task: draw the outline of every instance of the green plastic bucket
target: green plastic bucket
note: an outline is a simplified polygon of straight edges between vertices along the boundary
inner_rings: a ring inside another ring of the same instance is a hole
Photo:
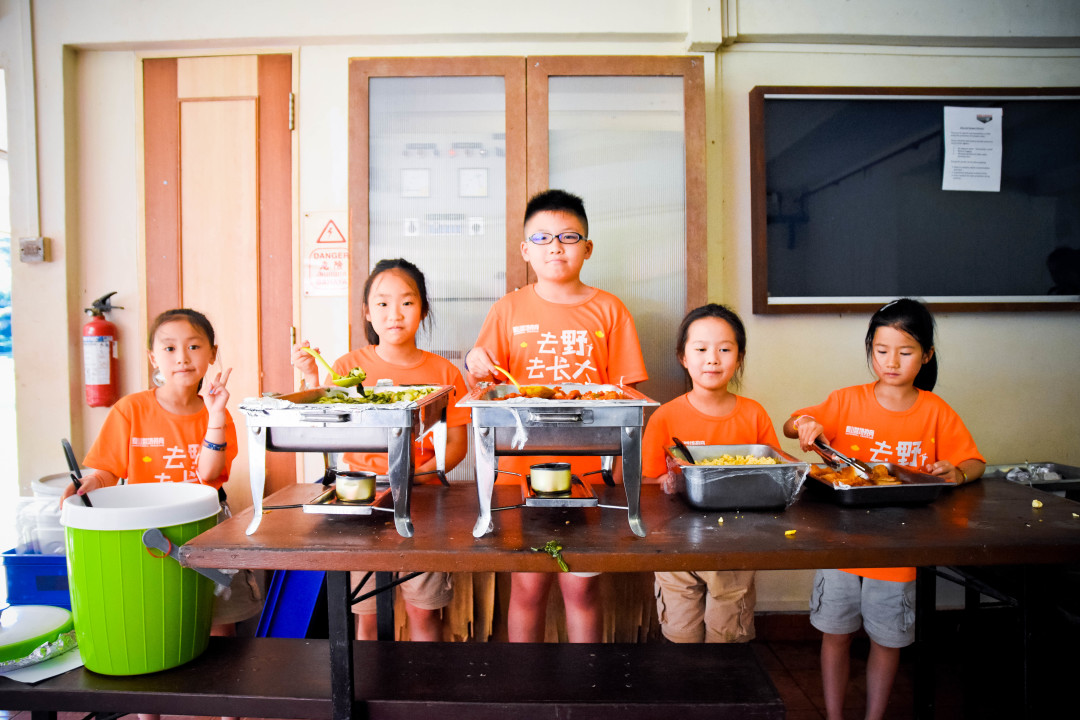
[[[107,675],[132,675],[159,671],[185,664],[204,651],[208,643],[214,600],[214,582],[158,551],[146,548],[141,537],[146,529],[157,528],[177,547],[215,525],[219,508],[217,492],[211,487],[185,483],[148,483],[102,488],[89,493],[93,506],[87,508],[76,495],[65,500],[60,519],[65,528],[69,582],[76,635],[86,668]]]

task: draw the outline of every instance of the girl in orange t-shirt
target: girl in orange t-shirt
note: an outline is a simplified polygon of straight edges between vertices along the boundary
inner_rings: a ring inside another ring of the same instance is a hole
[[[470,417],[469,409],[456,407],[456,401],[466,394],[466,386],[460,371],[445,358],[417,347],[416,334],[421,324],[429,318],[430,310],[424,275],[413,263],[403,259],[383,259],[373,268],[364,287],[365,332],[369,345],[347,353],[332,364],[336,373],[345,374],[354,367],[361,367],[371,379],[389,378],[396,384],[428,384],[453,385],[454,391],[448,403],[445,470],[449,471],[463,460],[467,452],[467,427]],[[425,572],[399,585],[409,620],[409,635],[412,640],[442,641],[442,611],[453,599],[451,574],[447,572]],[[357,638],[377,640],[376,600],[373,596],[352,606],[357,618]],[[387,469],[386,453],[346,453],[342,460],[351,469],[385,474]],[[318,386],[318,368],[313,357],[301,349],[310,346],[306,340],[293,347],[292,361],[309,387]],[[415,473],[436,470],[436,458],[430,439],[418,439],[414,449]],[[353,576],[356,582],[366,573],[355,571]]]
[[[218,356],[214,330],[208,319],[197,311],[184,308],[165,311],[156,318],[149,330],[149,359],[155,370],[157,387],[123,396],[110,410],[98,436],[82,463],[89,468],[77,493],[82,495],[100,487],[116,485],[122,477],[128,484],[158,482],[197,482],[219,489],[228,480],[231,464],[237,453],[235,425],[226,407],[229,397],[226,385],[232,368],[217,372],[205,383],[206,375]],[[262,594],[250,569],[235,573],[228,596],[216,597],[211,635],[235,636],[235,623],[257,614],[262,608]],[[62,493],[65,499],[75,491],[71,485]],[[140,720],[149,720],[160,716],[140,714]]]
[[[693,382],[691,391],[661,406],[650,418],[642,439],[642,473],[649,478],[659,478],[665,492],[674,493],[674,479],[667,469],[664,448],[671,446],[675,436],[688,445],[728,445],[763,444],[780,448],[771,420],[759,402],[729,392],[729,384],[737,384],[742,374],[746,347],[745,328],[738,315],[726,307],[709,303],[688,313],[678,329],[676,355]],[[658,615],[665,638],[675,643],[726,642],[746,642],[754,639],[755,570],[714,571],[655,572],[655,585]]]
[[[931,474],[958,485],[981,477],[986,463],[957,413],[932,392],[937,376],[933,318],[928,309],[916,300],[906,298],[887,303],[872,316],[865,340],[867,358],[878,381],[835,391],[822,404],[795,411],[784,425],[785,436],[798,439],[803,450],[809,450],[819,435],[842,453],[869,463],[893,463]],[[886,710],[902,647],[914,640],[914,568],[861,568],[817,571],[809,619],[823,634],[821,661],[827,716],[841,718],[850,669],[850,643],[861,623],[870,637],[871,649],[867,665],[867,718],[881,718]]]
[[[225,387],[232,368],[219,372],[204,386],[204,379],[217,354],[212,325],[202,313],[188,309],[175,309],[161,313],[150,327],[149,358],[155,372],[157,387],[125,396],[112,407],[83,464],[92,469],[83,480],[79,495],[100,487],[116,485],[121,477],[129,484],[152,482],[196,482],[220,489],[229,476],[230,466],[237,453],[235,426],[226,407],[230,395]],[[68,487],[65,497],[74,490]]]

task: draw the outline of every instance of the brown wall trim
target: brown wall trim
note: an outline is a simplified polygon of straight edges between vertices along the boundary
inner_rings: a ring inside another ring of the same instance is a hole
[[[173,58],[143,60],[144,126],[148,131],[144,144],[145,219],[147,305],[147,325],[161,312],[179,305],[180,295],[179,180],[179,110],[177,88],[177,60]],[[149,136],[150,132],[154,135],[152,142]]]

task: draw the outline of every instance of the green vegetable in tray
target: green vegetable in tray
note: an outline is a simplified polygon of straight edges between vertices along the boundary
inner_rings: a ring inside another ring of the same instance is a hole
[[[369,391],[365,396],[352,396],[344,392],[332,388],[327,390],[327,395],[313,402],[320,404],[340,403],[355,404],[392,404],[402,402],[414,402],[434,391],[435,387],[418,387],[392,391]]]
[[[569,572],[569,568],[561,554],[563,546],[553,539],[540,548],[532,547],[533,552],[544,552],[551,556],[556,561],[562,572]]]

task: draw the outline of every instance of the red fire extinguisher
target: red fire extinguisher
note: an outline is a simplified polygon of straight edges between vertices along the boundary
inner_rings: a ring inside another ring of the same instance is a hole
[[[87,404],[92,407],[101,407],[110,406],[119,398],[118,338],[116,325],[105,319],[105,313],[123,307],[110,305],[110,297],[117,293],[113,291],[93,301],[91,308],[86,308],[85,312],[91,315],[91,320],[84,325],[82,335],[85,392]]]

